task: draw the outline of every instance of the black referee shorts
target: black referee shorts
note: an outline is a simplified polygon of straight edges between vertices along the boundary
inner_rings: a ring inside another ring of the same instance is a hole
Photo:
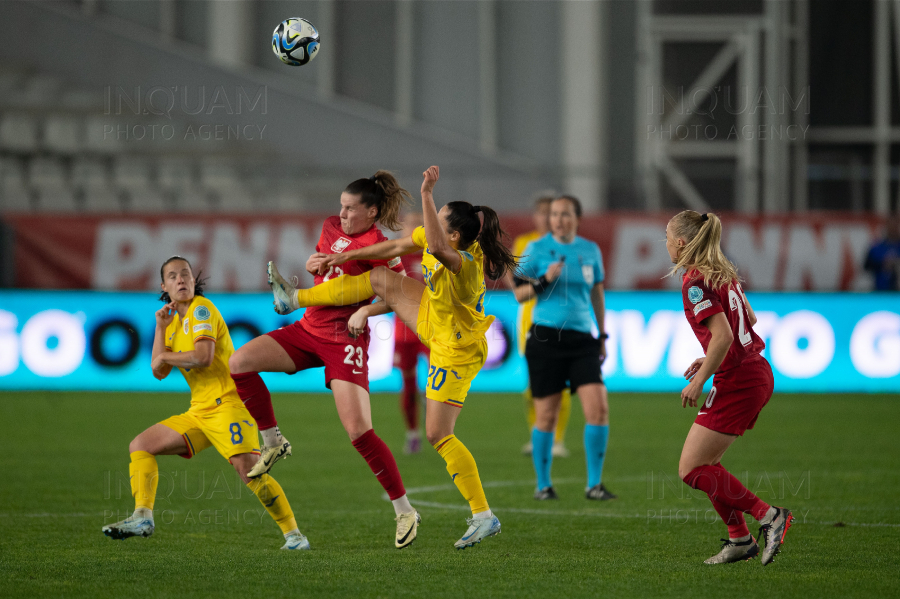
[[[574,394],[581,385],[603,382],[600,361],[600,341],[588,333],[565,329],[560,330],[539,325],[533,325],[526,342],[525,356],[528,364],[531,393],[534,398],[546,397],[560,392],[569,386]]]

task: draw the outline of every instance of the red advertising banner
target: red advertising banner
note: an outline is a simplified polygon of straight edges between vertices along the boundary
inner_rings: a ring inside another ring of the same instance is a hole
[[[209,289],[236,291],[265,290],[265,263],[274,258],[283,274],[299,276],[302,284],[313,283],[304,266],[316,243],[326,215],[288,216],[169,215],[163,216],[86,216],[8,215],[3,218],[14,234],[15,286],[22,288],[67,289],[147,290],[158,288],[160,263],[173,254],[183,255],[209,279]],[[881,235],[880,220],[870,215],[824,214],[761,216],[723,214],[723,250],[737,265],[750,290],[868,290],[872,280],[862,267],[868,249]],[[671,264],[664,246],[665,225],[670,215],[650,215],[639,213],[612,213],[582,218],[578,234],[599,243],[604,258],[607,287],[615,289],[656,289],[677,286],[679,282],[664,278]],[[504,228],[512,237],[531,229],[530,215],[501,216]]]

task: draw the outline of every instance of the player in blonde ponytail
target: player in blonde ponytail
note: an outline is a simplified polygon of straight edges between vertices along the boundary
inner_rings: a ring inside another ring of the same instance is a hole
[[[671,219],[669,226],[679,252],[669,276],[674,275],[678,272],[696,270],[703,276],[707,284],[714,290],[739,280],[737,269],[722,251],[720,246],[722,227],[720,219],[713,213],[701,214],[691,210],[685,210]]]
[[[722,465],[721,460],[736,438],[755,426],[759,414],[772,397],[774,382],[772,369],[762,354],[765,344],[752,328],[758,320],[738,279],[737,270],[720,249],[722,226],[718,216],[688,211],[681,212],[671,219],[666,228],[666,249],[674,266],[670,274],[682,271],[682,305],[685,316],[705,354],[690,365],[683,375],[690,383],[681,391],[682,407],[700,407],[699,411],[685,441],[679,462],[679,475],[688,486],[706,492],[714,508],[729,530],[719,553],[705,560],[704,564],[723,564],[751,559],[760,554],[763,566],[771,563],[780,549],[793,517],[789,509],[768,504],[749,490]],[[743,514],[751,514],[760,524],[758,541],[750,533]],[[713,384],[705,400],[701,397],[705,384],[712,376]]]

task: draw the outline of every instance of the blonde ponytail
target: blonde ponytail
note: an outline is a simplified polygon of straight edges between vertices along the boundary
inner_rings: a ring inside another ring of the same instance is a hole
[[[702,275],[707,285],[713,290],[740,280],[735,266],[723,253],[720,246],[722,227],[720,219],[713,213],[701,214],[691,210],[685,210],[670,220],[672,237],[686,240],[686,245],[680,249],[677,260],[668,276],[672,276],[682,270],[687,272],[695,270]]]

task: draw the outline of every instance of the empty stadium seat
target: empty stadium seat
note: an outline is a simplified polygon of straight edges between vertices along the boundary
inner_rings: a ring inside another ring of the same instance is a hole
[[[53,115],[48,117],[44,120],[43,143],[44,148],[50,151],[66,154],[76,153],[81,148],[81,127],[78,119],[71,116]]]
[[[0,149],[27,152],[37,151],[38,125],[38,119],[32,116],[13,112],[6,112],[0,120]]]
[[[0,210],[7,212],[30,212],[33,208],[31,195],[28,189],[23,166],[21,161],[15,158],[0,158]]]
[[[30,160],[28,166],[30,187],[36,192],[37,203],[36,208],[43,212],[71,212],[77,209],[74,194],[68,183],[68,175],[66,167],[61,160],[57,158],[38,157]]]

